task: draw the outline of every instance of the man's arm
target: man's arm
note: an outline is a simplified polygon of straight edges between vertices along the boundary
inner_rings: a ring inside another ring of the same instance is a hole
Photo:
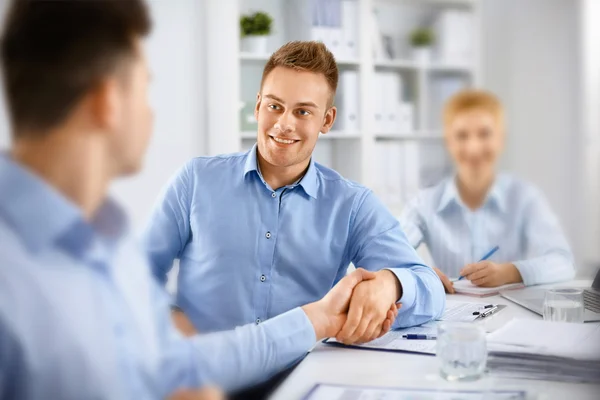
[[[10,399],[27,398],[28,394],[28,377],[24,365],[24,358],[21,352],[21,347],[18,341],[5,325],[0,314],[0,399]]]
[[[157,287],[162,304],[157,306],[160,320],[158,322],[163,331],[165,353],[161,367],[163,372],[165,393],[170,393],[181,388],[198,387],[209,384],[218,386],[229,392],[256,384],[269,378],[276,373],[292,365],[300,359],[312,348],[316,341],[326,337],[335,336],[345,321],[348,306],[354,287],[363,280],[374,279],[374,274],[360,269],[342,279],[325,297],[318,301],[282,314],[259,325],[249,324],[230,331],[199,335],[184,339],[172,327],[169,321],[165,296]],[[386,324],[388,328],[397,314],[388,309]]]
[[[376,279],[358,285],[352,298],[347,322],[338,336],[339,340],[349,343],[369,341],[376,337],[384,314],[390,303],[400,301],[402,306],[393,328],[416,326],[441,316],[445,306],[445,295],[443,285],[433,269],[425,265],[405,236],[398,222],[372,192],[368,191],[359,201],[351,226],[349,249],[353,264],[376,272]]]
[[[189,217],[191,201],[192,169],[192,162],[189,162],[178,171],[162,191],[155,206],[143,235],[143,243],[149,258],[153,274],[162,284],[166,283],[166,275],[172,267],[173,261],[181,255],[190,236],[190,230]]]

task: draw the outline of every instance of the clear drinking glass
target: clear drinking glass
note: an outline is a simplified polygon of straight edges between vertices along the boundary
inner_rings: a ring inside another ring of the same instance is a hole
[[[450,381],[467,381],[479,379],[483,374],[485,370],[487,358],[486,333],[483,327],[475,323],[447,322],[438,325],[438,333],[436,347],[436,351],[440,366],[440,373],[443,378]]]
[[[574,288],[555,288],[546,291],[544,304],[543,315],[544,320],[562,322],[584,323],[584,309],[583,290]]]

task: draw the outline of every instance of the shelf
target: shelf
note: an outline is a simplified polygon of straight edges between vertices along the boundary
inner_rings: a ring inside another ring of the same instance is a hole
[[[443,140],[443,137],[440,132],[434,132],[428,131],[426,132],[416,132],[404,134],[384,133],[375,135],[375,140],[386,140],[409,141],[434,140]]]
[[[380,60],[375,62],[375,67],[379,69],[418,70],[434,72],[456,72],[468,74],[474,73],[474,68],[464,65],[439,63],[421,64],[411,60],[401,59],[396,59],[392,60]]]
[[[328,132],[330,133],[325,134],[321,134],[319,135],[320,139],[330,139],[328,140],[337,139],[360,139],[362,135],[358,132],[354,132],[332,131]]]
[[[330,133],[320,135],[319,138],[325,140],[333,140],[358,139],[362,138],[360,132],[349,132],[333,131],[328,132]],[[242,140],[256,140],[257,135],[257,131],[242,131],[240,134]]]
[[[378,3],[391,3],[395,5],[402,4],[402,3],[407,4],[425,5],[440,6],[465,7],[471,8],[475,6],[478,0],[377,0]]]
[[[392,60],[375,60],[375,68],[398,69],[403,69],[416,70],[420,68],[424,68],[424,66],[418,64],[411,60],[396,59]]]
[[[266,63],[272,54],[257,54],[244,52],[240,52],[239,57],[241,61],[246,62]],[[341,66],[354,67],[358,67],[360,63],[358,59],[347,59],[341,58],[336,60],[337,64]]]
[[[442,72],[440,73],[448,72],[468,74],[474,74],[474,68],[466,65],[452,64],[431,64],[425,68],[432,72]]]
[[[240,52],[239,56],[240,60],[244,61],[261,62],[267,62],[271,54],[257,54],[244,52]]]

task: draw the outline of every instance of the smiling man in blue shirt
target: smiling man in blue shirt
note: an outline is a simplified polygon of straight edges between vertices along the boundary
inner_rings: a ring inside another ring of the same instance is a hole
[[[375,280],[375,274],[360,269],[346,277],[319,300],[295,308],[258,326],[251,324],[226,332],[183,339],[171,323],[168,297],[152,277],[144,252],[131,238],[125,216],[119,206],[105,196],[112,179],[138,171],[150,136],[152,115],[147,102],[148,72],[141,40],[150,29],[149,17],[141,0],[98,1],[65,0],[59,1],[15,0],[10,10],[0,44],[5,91],[12,127],[13,144],[9,152],[0,154],[0,399],[37,400],[162,399],[173,393],[172,399],[216,400],[222,397],[210,389],[193,390],[212,382],[229,392],[261,381],[303,358],[317,340],[337,334],[344,325],[353,288],[363,280]],[[397,312],[389,308],[383,328],[388,329]]]
[[[403,327],[421,324],[441,315],[445,302],[443,287],[432,269],[426,266],[406,239],[398,222],[369,189],[345,179],[333,170],[316,163],[310,158],[320,133],[327,133],[334,123],[337,110],[333,104],[338,78],[338,70],[334,58],[321,42],[290,42],[274,53],[265,67],[255,110],[258,123],[257,144],[246,153],[191,159],[166,187],[150,220],[145,239],[155,274],[163,284],[175,258],[180,260],[176,303],[199,331],[204,332],[226,329],[252,322],[260,323],[305,303],[319,298],[344,276],[350,263],[376,272],[376,278],[358,285],[354,292],[347,321],[337,338],[347,343],[370,341],[383,333],[382,324],[390,304],[401,302],[402,306],[394,326]]]

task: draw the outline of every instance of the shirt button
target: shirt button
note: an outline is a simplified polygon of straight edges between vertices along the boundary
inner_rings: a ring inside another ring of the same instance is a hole
[[[260,281],[263,282],[267,281],[266,280],[266,276],[265,275],[261,275],[260,277]]]
[[[261,323],[261,319],[257,318],[255,322],[257,325]]]
[[[269,239],[271,238],[271,233],[269,232],[267,232],[265,236],[268,240]]]
[[[273,198],[274,198],[278,195],[274,192],[273,191],[271,195],[272,197]]]

